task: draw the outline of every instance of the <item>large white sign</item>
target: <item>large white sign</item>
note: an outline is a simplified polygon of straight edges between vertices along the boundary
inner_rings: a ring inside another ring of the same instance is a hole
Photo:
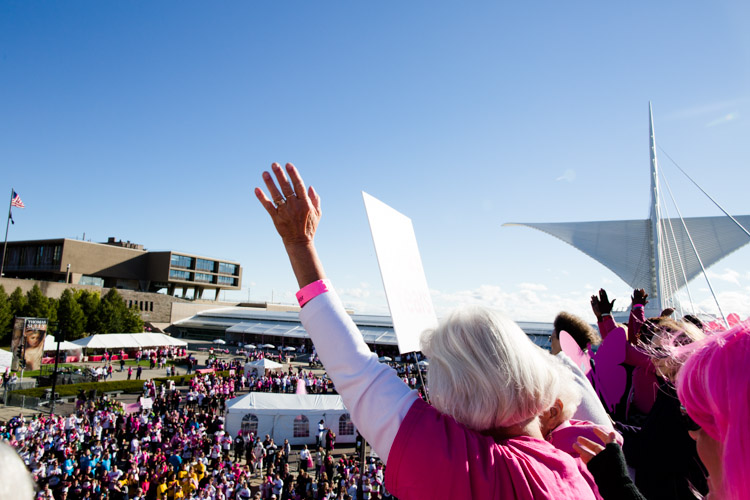
[[[411,219],[363,191],[363,197],[386,295],[397,338],[399,350],[402,354],[420,350],[419,337],[423,331],[437,326],[437,320],[424,272]]]

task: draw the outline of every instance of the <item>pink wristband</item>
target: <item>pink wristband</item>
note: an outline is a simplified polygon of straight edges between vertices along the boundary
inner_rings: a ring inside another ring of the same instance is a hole
[[[331,282],[327,279],[315,281],[305,286],[296,293],[296,297],[301,308],[302,307],[313,298],[332,289]]]
[[[633,309],[638,308],[642,308],[645,306],[642,304],[634,304],[632,307]]]

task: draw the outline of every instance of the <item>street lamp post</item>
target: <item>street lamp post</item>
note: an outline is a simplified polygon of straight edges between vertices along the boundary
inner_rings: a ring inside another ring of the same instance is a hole
[[[64,335],[62,331],[58,329],[55,334],[56,342],[56,347],[55,364],[52,378],[52,382],[50,410],[50,416],[54,415],[56,398],[55,395],[55,391],[56,387],[59,357],[61,337]],[[68,264],[68,269],[70,266]]]

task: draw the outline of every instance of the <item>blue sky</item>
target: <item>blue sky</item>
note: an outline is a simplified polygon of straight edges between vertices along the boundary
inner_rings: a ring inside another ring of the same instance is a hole
[[[15,211],[10,240],[64,237],[105,241],[110,236],[141,243],[151,250],[176,250],[236,260],[244,267],[243,291],[227,297],[292,303],[296,285],[278,237],[251,191],[272,161],[293,162],[322,196],[324,215],[317,242],[328,273],[348,305],[360,312],[386,313],[386,304],[360,191],[366,191],[412,218],[437,311],[466,302],[481,302],[504,310],[516,319],[550,320],[562,308],[586,314],[589,295],[604,285],[625,305],[629,290],[616,276],[583,254],[552,238],[526,228],[501,228],[501,223],[645,218],[648,214],[648,101],[654,102],[657,143],[733,214],[750,214],[747,199],[750,157],[750,4],[739,1],[693,2],[631,2],[622,6],[601,2],[409,2],[288,1],[198,2],[3,1],[0,5],[0,165],[4,190],[17,189],[28,208]],[[750,316],[750,248],[744,248],[711,269],[724,309]],[[685,216],[720,215],[661,154],[660,163]],[[705,302],[705,281],[698,279],[690,289]]]

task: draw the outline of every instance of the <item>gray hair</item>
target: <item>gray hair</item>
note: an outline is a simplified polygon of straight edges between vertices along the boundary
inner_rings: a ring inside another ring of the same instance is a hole
[[[471,307],[455,310],[435,329],[424,332],[422,336],[422,350],[429,357],[428,382],[430,399],[435,408],[471,429],[482,431],[499,427],[506,427],[527,421],[539,415],[553,405],[564,383],[553,363],[552,355],[535,345],[514,322],[495,312],[483,308]]]
[[[565,365],[557,356],[551,356],[550,360],[559,377],[558,392],[556,398],[562,402],[562,418],[567,421],[573,417],[582,400],[582,393],[580,388],[577,384],[573,373],[570,368]]]

